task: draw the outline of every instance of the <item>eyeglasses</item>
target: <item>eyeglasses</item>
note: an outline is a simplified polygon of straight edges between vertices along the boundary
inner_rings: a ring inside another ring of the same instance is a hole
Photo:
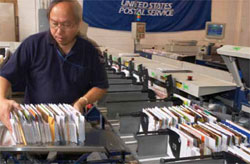
[[[72,29],[75,25],[75,23],[68,23],[70,22],[61,23],[50,20],[50,27],[57,30],[58,29],[60,28],[62,30],[68,30]]]

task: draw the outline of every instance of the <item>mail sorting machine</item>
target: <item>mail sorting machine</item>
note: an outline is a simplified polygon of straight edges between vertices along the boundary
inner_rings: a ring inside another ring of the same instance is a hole
[[[149,75],[160,80],[162,76],[167,76],[165,75],[171,74],[175,80],[175,87],[180,91],[189,95],[197,98],[208,97],[211,95],[215,95],[220,93],[229,91],[235,89],[236,86],[229,72],[214,69],[198,65],[191,63],[180,61],[175,60],[158,56],[153,56],[153,61],[159,62],[163,66],[159,66],[158,69],[154,69],[148,65]]]
[[[107,53],[104,54],[106,55],[104,55],[107,60],[108,66],[109,64],[111,69],[112,68],[114,72],[119,74],[123,74],[123,77],[130,78],[132,78],[132,83],[135,84],[143,84],[143,90],[147,90],[148,83],[144,82],[149,78],[148,73],[146,68],[145,70],[145,64],[146,66],[150,64],[151,67],[159,67],[160,63],[152,61],[153,60],[148,60],[144,58],[136,56],[132,58],[130,57],[116,57],[118,56],[113,57],[112,55],[107,55]],[[111,84],[113,84],[116,82],[111,81]]]
[[[116,73],[121,74],[123,78],[133,78],[131,79],[134,80],[133,77],[134,77],[131,73],[131,67],[129,67],[129,62],[125,63],[122,63],[121,57],[128,56],[132,58],[133,61],[133,57],[139,57],[139,54],[129,53],[120,53],[120,50],[115,49],[111,48],[110,48],[108,49],[103,50],[103,53],[105,61],[105,65],[109,67],[111,69]],[[135,85],[135,82],[133,81],[134,83]],[[137,80],[136,82],[138,82]]]
[[[114,65],[116,64],[113,64],[113,60],[107,60],[109,61],[105,63],[109,63],[110,64],[106,64],[106,69],[108,77],[110,88],[109,86],[108,93],[98,102],[98,106],[106,106],[106,101],[108,101],[110,99],[114,99],[125,100],[133,98],[133,97],[138,99],[136,100],[144,100],[147,98],[147,94],[143,92],[143,85],[137,84],[130,78],[129,77],[125,78],[124,74],[123,77],[121,71],[115,70],[114,67],[115,66],[117,65],[117,67],[122,65],[118,64]],[[107,55],[105,54],[104,53],[105,59],[105,60],[108,59]]]
[[[155,151],[156,147],[155,150],[152,145],[149,145],[151,146],[147,147],[148,148],[140,146],[141,144],[150,143],[150,141],[146,139],[142,143],[141,140],[138,140],[139,146],[137,144],[138,152],[139,157],[140,155],[141,161],[145,161],[148,159],[143,159],[144,157],[141,158],[141,156],[146,154],[146,156],[150,154],[150,155],[152,155],[150,151],[149,152],[142,151],[142,150],[153,150],[153,155],[158,155],[162,154],[157,151]],[[122,132],[126,131],[125,132],[129,130],[129,127],[139,127],[137,126],[126,125],[127,122],[131,123],[134,122],[130,119],[132,118],[126,119],[125,118],[126,122],[122,117],[123,116],[129,116],[128,112],[127,114],[121,114],[120,125],[121,125],[120,130]],[[214,157],[216,155],[216,158],[225,158],[226,155],[227,157],[227,159],[235,159],[235,157],[230,154],[223,152],[222,154],[213,154]],[[164,145],[163,143],[157,144],[156,144],[155,139],[156,141],[161,140],[159,137],[159,136],[154,136],[155,140],[151,140],[151,144],[152,144],[155,145]],[[205,159],[207,160],[199,161],[200,162],[206,163],[210,163],[213,161],[210,159]],[[161,138],[163,133],[159,132],[152,132],[150,136],[151,138],[153,134],[160,134],[160,136]],[[181,160],[187,160],[188,158],[181,158],[183,159],[178,159]],[[162,160],[163,162],[170,161],[172,160]],[[159,149],[159,146],[157,146],[158,150],[166,150],[164,149]],[[212,158],[212,156],[206,156],[206,158]],[[122,136],[126,139],[130,137],[124,136],[126,137]],[[129,140],[125,141],[128,143],[134,141],[127,141]],[[196,158],[195,157],[191,157],[190,159],[194,159]],[[241,161],[240,159],[238,160],[235,161],[237,162]],[[134,114],[134,116],[138,115],[139,114]],[[221,160],[221,163],[223,163],[223,160]],[[165,133],[167,135],[168,134],[167,132]],[[159,152],[163,152],[165,151],[161,151]],[[196,157],[197,158],[201,158],[200,157]],[[139,134],[142,135],[143,137],[143,134]],[[141,151],[142,152],[138,151],[141,150]],[[153,164],[155,162],[154,160]],[[121,128],[124,127],[126,128]],[[232,160],[227,160],[230,161]],[[124,125],[125,123],[125,127]],[[150,153],[148,154],[146,153]],[[174,160],[176,160],[175,158]],[[218,162],[217,160],[216,162]],[[193,163],[192,161],[191,163]],[[157,154],[154,154],[155,153]]]
[[[162,67],[172,72],[187,73],[191,71],[187,70],[179,69],[176,68],[167,66],[160,63],[156,61],[151,60],[141,57],[133,57],[135,58],[127,57],[120,57],[116,59],[119,61],[118,68],[120,64],[121,65],[125,65],[127,64],[129,65],[129,69],[130,75],[137,83],[142,83],[145,91],[146,89],[147,91],[150,99],[154,99],[158,98],[163,99],[167,97],[170,97],[172,95],[167,95],[166,87],[166,86],[170,85],[172,86],[173,80],[171,74],[167,74],[170,76],[161,75],[163,76],[160,77],[162,81],[161,81],[157,78],[155,73],[152,71],[149,73],[148,69],[151,70],[156,70]],[[173,89],[173,87],[168,87],[167,89]]]
[[[0,127],[1,136],[0,155],[0,159],[1,163],[29,164],[38,163],[92,163],[125,163],[131,161],[137,162],[133,157],[129,155],[130,153],[121,140],[113,131],[108,124],[102,125],[103,128],[93,127],[90,122],[93,121],[93,113],[99,112],[93,107],[84,117],[80,115],[68,105],[50,105],[42,104],[34,106],[35,105],[23,105],[23,110],[14,113],[12,112],[11,123],[13,123],[13,133],[10,133],[3,124]],[[76,123],[78,116],[81,117],[83,122]],[[57,116],[60,111],[64,111],[65,115]],[[36,135],[35,126],[38,131],[40,135]],[[98,119],[103,118],[100,114]],[[10,140],[14,136],[15,140]],[[74,141],[75,137],[79,138]],[[36,118],[32,116],[36,114]],[[30,125],[30,129],[26,127]],[[60,121],[57,120],[60,116]],[[41,143],[39,139],[39,138],[41,138]],[[59,125],[66,124],[63,126]]]
[[[178,52],[169,52],[161,50],[153,49],[143,49],[140,51],[137,52],[141,54],[140,55],[147,58],[152,59],[152,56],[156,55],[177,60],[191,62],[191,63],[195,63],[195,59],[196,53],[192,53]]]
[[[122,65],[120,57],[116,59],[115,57],[114,59],[112,55],[107,55],[106,51],[105,53],[104,51],[104,56],[106,63],[106,67],[108,74],[109,83],[112,85],[119,84],[131,84],[131,82],[134,84],[140,84],[139,81],[134,81],[134,79],[132,76],[133,67],[132,65],[128,63],[127,65]],[[126,79],[132,79],[132,81],[128,80]],[[119,76],[114,76],[117,75]],[[122,80],[123,79],[125,80]]]
[[[142,96],[138,98],[139,95],[144,93],[140,93],[135,96],[133,96],[137,93],[128,93],[130,92],[124,93],[120,92],[122,93],[116,92],[118,93],[113,93],[111,97],[106,98],[106,105],[108,112],[105,118],[111,123],[113,128],[117,128],[117,125],[119,125],[118,120],[122,118],[121,116],[135,112],[139,111],[140,112],[142,108],[160,106],[160,107],[173,105],[174,102],[170,100],[166,101],[161,101],[153,102],[148,98],[148,94],[147,93],[142,97]],[[132,125],[126,128],[125,126],[123,129],[132,128],[137,126],[129,124]],[[124,124],[129,123],[130,120],[126,120]],[[127,95],[125,97],[121,97],[125,94]],[[142,98],[143,98],[144,96],[144,99],[139,99]]]
[[[205,67],[186,62],[176,60],[154,55],[152,56],[152,60],[146,59],[142,57],[133,57],[133,61],[134,61],[135,65],[135,70],[139,64],[143,64],[148,70],[149,76],[159,80],[161,80],[161,77],[171,74],[173,78],[176,82],[175,87],[180,91],[196,98],[200,98],[205,97],[232,90],[236,88],[236,84],[234,83],[232,78],[228,72],[223,71]],[[127,62],[132,59],[132,57],[121,56],[120,53],[118,56],[116,53],[116,59],[120,55],[122,60],[122,64]],[[188,77],[192,77],[189,80]]]
[[[119,114],[120,118],[120,126],[121,124],[120,130],[122,133],[130,131],[131,129],[131,127],[133,127],[132,129],[138,129],[138,120],[136,124],[134,120],[133,118],[124,119],[124,116],[130,116],[130,114],[134,117],[135,117],[141,114],[133,113],[134,114],[128,113],[136,110],[127,110],[129,109],[138,107],[137,110],[138,112],[138,108],[149,107],[153,107],[146,104],[143,105],[145,106],[138,106],[138,103],[134,103],[133,105],[134,105],[133,107],[127,106],[125,106],[127,113],[121,113]],[[152,145],[148,147],[148,149],[152,150],[154,153],[150,155],[152,155],[152,157],[156,155],[158,156],[161,155],[162,152],[165,152],[162,150],[166,150],[164,148],[160,148],[158,144],[157,148],[158,146],[158,149],[152,147]],[[156,140],[161,140],[163,139],[159,137],[161,137],[165,138],[167,136],[162,135],[165,133],[160,133],[161,135],[157,136],[153,137]],[[134,142],[132,137],[125,136],[126,139],[128,143],[131,142],[133,143]],[[144,155],[148,153],[150,154],[151,153],[142,151],[144,152],[139,151],[139,156]],[[163,84],[161,85],[163,86],[167,84],[172,84],[172,82],[166,82],[168,83],[164,83],[158,84],[159,85]],[[157,103],[153,105],[156,106],[162,106],[162,104],[158,103]],[[142,146],[137,147],[141,150],[148,150],[144,148],[142,148]],[[147,140],[143,142],[138,145],[142,145],[145,144],[144,142],[150,142]],[[166,90],[170,92],[172,88],[173,87],[170,87]],[[158,134],[158,132],[152,132],[151,135],[154,134]],[[158,82],[154,79],[150,79],[154,81],[152,82]],[[168,93],[168,95],[173,95],[170,93]],[[170,77],[172,76],[168,76],[168,78]],[[118,106],[115,108],[119,108]],[[136,125],[133,125],[134,122],[135,124]],[[122,107],[121,105],[120,109]],[[130,123],[131,123],[133,124],[131,125]],[[122,137],[124,137],[123,135]],[[130,141],[131,139],[132,141]],[[152,144],[152,142],[150,143]],[[162,145],[161,143],[160,145]],[[158,150],[160,151],[157,151]]]
[[[121,128],[124,127],[124,124],[126,125],[127,122],[129,122],[129,123],[134,121],[130,120],[132,119],[125,121],[122,121],[123,120],[122,117],[122,116],[126,115],[125,116],[127,115],[128,117],[129,113],[125,113],[127,114],[120,114],[121,117],[121,126],[120,130],[124,132],[124,129],[126,131],[127,130],[128,132],[129,127],[136,127],[132,129],[136,129],[137,126],[125,126],[126,128]],[[138,115],[141,115],[139,114],[131,114],[138,117]],[[146,150],[144,148],[141,150]],[[211,161],[208,162],[211,163]],[[194,158],[193,156],[192,158]]]
[[[174,63],[175,66],[181,68],[185,70],[190,70],[191,72],[182,73],[172,72],[167,70],[162,71],[149,69],[149,72],[154,73],[156,78],[161,80],[160,76],[161,77],[167,74],[171,73],[174,79],[175,83],[176,93],[181,94],[186,97],[193,100],[197,103],[202,104],[208,106],[212,110],[216,110],[221,117],[224,118],[235,117],[230,113],[234,113],[233,97],[235,94],[236,85],[235,81],[230,73],[225,71],[220,70],[185,62],[177,61],[174,62],[172,59],[167,59],[163,57],[157,56],[153,56],[153,60],[163,62],[166,64],[170,64]],[[246,126],[249,123],[245,123]]]
[[[139,65],[137,70],[134,69],[134,65],[133,61],[129,61],[129,71],[131,76],[129,76],[133,78],[135,73],[139,80],[138,80],[134,78],[134,83],[135,81],[138,87],[138,84],[143,84],[141,89],[137,91],[132,91],[128,89],[129,85],[125,86],[125,88],[122,88],[121,85],[116,85],[118,89],[115,91],[111,89],[111,91],[109,90],[107,95],[104,97],[99,105],[105,105],[106,106],[108,111],[107,115],[109,119],[113,119],[119,114],[129,113],[130,112],[137,111],[146,104],[151,106],[160,105],[166,105],[173,102],[174,103],[178,103],[173,98],[163,99],[156,102],[155,95],[151,94],[154,92],[149,92],[148,85],[148,77],[147,70],[142,67],[142,65]],[[121,58],[118,58],[117,63],[111,65],[114,67],[121,68]],[[111,54],[108,58],[110,60],[109,63],[110,63],[114,62]],[[111,87],[113,87],[112,84]],[[124,68],[126,67],[125,65]]]
[[[108,74],[108,78],[110,86],[108,93],[123,92],[140,92],[144,90],[141,81],[135,81],[134,78],[132,78],[133,67],[131,63],[126,66],[125,66],[121,64],[121,60],[119,57],[118,60],[113,60],[112,55],[108,55],[106,54],[108,53],[104,52],[104,56],[106,63],[106,69]],[[126,73],[122,72],[123,70],[127,72]]]
[[[222,55],[222,57],[226,64],[235,81],[236,81],[237,87],[235,94],[234,101],[234,107],[235,111],[243,113],[245,118],[240,118],[240,122],[246,125],[250,130],[250,47],[241,47],[237,46],[225,45],[217,50],[218,53]]]
[[[130,100],[134,98],[138,100],[146,100],[147,98],[147,94],[142,92],[143,89],[141,85],[133,85],[133,81],[129,77],[125,77],[125,74],[121,72],[121,65],[120,63],[116,61],[113,64],[112,56],[109,56],[107,50],[104,50],[103,53],[104,56],[106,69],[110,86],[110,87],[107,94],[99,101],[98,102],[98,106],[101,107],[106,107],[106,103],[107,101],[116,99],[120,101],[125,101]]]
[[[173,101],[173,99],[163,100],[165,101],[150,102],[148,98],[144,100],[138,100],[138,97],[133,97],[125,98],[122,100],[120,96],[117,96],[117,95],[121,93],[117,93],[116,96],[113,97],[109,97],[109,99],[106,99],[106,103],[108,108],[107,118],[111,123],[110,119],[112,119],[112,125],[115,129],[117,127],[115,123],[114,119],[119,119],[119,118],[123,120],[122,118],[124,118],[121,116],[131,115],[129,114],[139,111],[139,112],[143,109],[141,108],[150,107],[159,106],[161,107],[173,105],[175,103],[177,103],[177,101]],[[130,125],[132,126],[126,126],[127,123],[127,125],[133,120],[128,120],[124,121],[120,121],[124,123],[126,127],[122,126],[121,131],[127,130],[132,128],[136,128],[138,126],[131,124]],[[130,61],[130,66],[133,62]],[[148,78],[141,78],[144,80]],[[141,64],[139,68],[143,68],[141,66]],[[148,79],[146,83],[147,85],[148,83]],[[172,82],[168,83],[171,84],[172,84]],[[148,71],[142,70],[146,72]],[[134,93],[130,95],[132,96]],[[169,95],[171,95],[170,92]],[[167,90],[170,91],[172,90]]]
[[[190,63],[179,61],[158,56],[153,56],[152,62],[151,60],[149,63],[147,59],[139,58],[135,58],[134,62],[135,66],[142,63],[147,69],[149,73],[150,78],[160,82],[165,83],[166,77],[170,75],[173,77],[174,87],[174,92],[182,95],[196,101],[201,104],[214,101],[217,102],[217,98],[223,94],[230,92],[234,90],[236,86],[229,72],[208,68]],[[166,96],[165,90],[158,85],[149,85],[153,90],[157,91],[158,95],[156,96]],[[122,58],[125,60],[127,58]]]
[[[140,57],[134,57],[133,60],[134,64],[134,68],[137,69],[138,65],[143,64],[143,66],[147,68],[150,77],[164,82],[163,78],[171,74],[174,80],[174,86],[178,92],[182,93],[185,95],[196,98],[201,101],[208,99],[218,94],[232,90],[236,89],[236,84],[234,83],[232,78],[228,72],[223,71],[205,67],[186,62],[179,61],[159,56],[153,56],[153,59],[151,60]],[[130,57],[121,57],[122,63],[125,63],[132,59]]]
[[[121,57],[121,64],[125,65],[133,59],[134,66],[134,70],[137,70],[140,65],[143,64],[143,66],[147,68],[149,77],[151,80],[148,91],[151,92],[152,90],[159,96],[166,96],[165,89],[158,85],[153,83],[154,81],[158,83],[163,83],[164,85],[167,76],[170,75],[173,77],[174,87],[175,92],[184,96],[188,96],[189,98],[194,100],[201,104],[206,103],[212,101],[217,102],[217,100],[221,101],[222,99],[223,107],[224,109],[224,102],[229,108],[233,108],[231,104],[224,100],[220,97],[224,94],[226,95],[235,89],[236,85],[233,80],[229,73],[224,71],[208,68],[190,63],[179,61],[158,56],[153,56],[153,59],[151,60],[136,56],[132,58],[130,57],[125,57]],[[231,116],[222,114],[222,117],[229,117]],[[116,60],[120,58],[116,56]]]
[[[221,164],[225,162],[232,163],[250,163],[250,131],[230,121],[219,121],[214,114],[199,106],[194,104],[192,105],[187,105],[163,107],[143,108],[142,112],[136,112],[128,114],[120,115],[120,127],[115,129],[120,136],[128,146],[136,158],[142,163],[169,163],[173,162],[186,163],[209,163],[216,162]]]

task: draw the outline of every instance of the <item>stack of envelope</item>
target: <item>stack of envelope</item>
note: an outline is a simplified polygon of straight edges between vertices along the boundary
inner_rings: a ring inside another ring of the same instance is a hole
[[[229,148],[236,145],[244,144],[248,144],[247,140],[248,140],[247,136],[239,132],[234,130],[227,126],[219,122],[213,123],[207,123],[209,122],[204,123],[198,122],[199,123],[189,124],[180,124],[179,123],[177,127],[172,127],[171,129],[173,130],[181,136],[181,140],[183,148],[182,147],[183,153],[182,151],[183,156],[205,155],[209,155],[214,152],[228,151],[228,147]],[[190,151],[185,151],[188,150]]]
[[[174,106],[166,107],[158,108],[160,107],[149,108],[145,108],[141,110],[148,116],[149,120],[149,131],[156,131],[160,129],[169,128],[172,126],[175,126],[180,123],[193,123],[198,121],[203,122],[214,122],[218,119],[206,110],[198,109],[196,109],[190,106],[184,105],[180,105],[182,106]],[[141,132],[142,128],[140,128]]]
[[[180,136],[181,144],[180,153],[180,157],[200,156],[205,155],[209,155],[214,152],[228,151],[232,147],[250,143],[250,131],[228,120],[219,122],[216,117],[212,115],[209,111],[197,105],[192,106],[182,105],[180,106],[160,107],[148,108],[144,108],[142,111],[147,115],[148,119],[148,131],[156,131],[160,129],[164,129],[168,128],[176,132]],[[168,149],[168,155],[172,156],[170,147]],[[139,131],[143,131],[142,125]]]
[[[168,96],[166,88],[157,84],[152,81],[149,81],[148,84],[148,89],[150,89],[154,91],[156,95],[156,98],[159,99],[164,99],[168,97]]]
[[[85,139],[85,120],[84,116],[70,105],[68,104],[39,104],[35,105],[31,104],[25,104],[21,106],[22,110],[14,110],[11,112],[11,116],[10,120],[12,128],[12,136],[15,144],[28,145],[32,145],[36,144],[41,145],[45,144],[54,145],[83,144]]]

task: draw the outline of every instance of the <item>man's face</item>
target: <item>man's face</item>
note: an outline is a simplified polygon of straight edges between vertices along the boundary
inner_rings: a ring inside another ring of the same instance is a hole
[[[49,21],[50,25],[50,30],[53,37],[55,39],[59,46],[66,46],[73,42],[78,32],[79,27],[79,23],[77,23],[75,18],[74,16],[72,4],[67,2],[63,2],[58,4],[53,7],[50,13],[50,17]]]

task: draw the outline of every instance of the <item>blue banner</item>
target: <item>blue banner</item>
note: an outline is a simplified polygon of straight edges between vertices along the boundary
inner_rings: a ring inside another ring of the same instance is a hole
[[[146,22],[146,32],[166,32],[177,31],[198,30],[205,29],[205,21],[211,21],[211,6],[212,0],[84,0],[83,7],[83,20],[90,25],[89,26],[107,29],[131,31],[131,22],[137,21],[139,17],[141,22]]]

